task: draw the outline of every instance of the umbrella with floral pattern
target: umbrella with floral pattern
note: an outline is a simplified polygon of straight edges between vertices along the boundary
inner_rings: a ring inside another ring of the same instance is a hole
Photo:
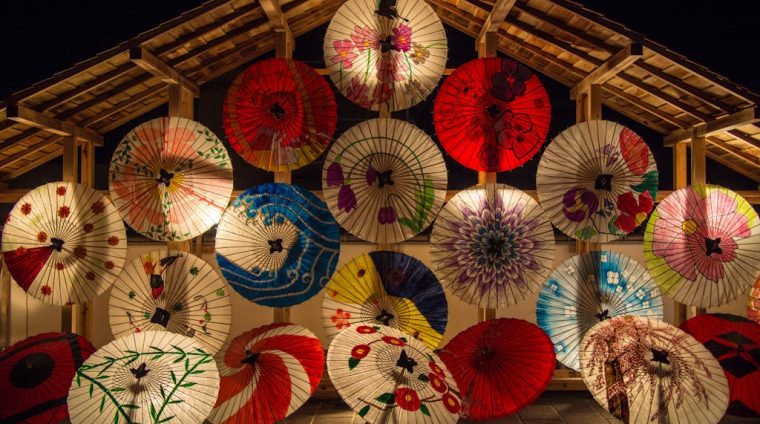
[[[653,156],[643,139],[621,124],[602,120],[592,120],[577,124],[563,131],[549,144],[542,156],[538,167],[536,184],[538,197],[552,222],[567,235],[577,239],[601,242],[610,242],[632,232],[645,221],[653,207],[657,192],[658,174]]]
[[[747,301],[747,317],[759,323],[760,323],[760,276],[755,281]]]
[[[444,160],[438,147],[424,131],[406,122],[393,119],[372,119],[353,126],[337,139],[328,152],[323,169],[323,190],[325,201],[340,225],[353,234],[368,241],[380,244],[398,243],[410,238],[424,230],[431,223],[443,204],[447,186],[447,173]]]
[[[729,392],[726,380],[719,363],[701,343],[685,332],[664,322],[635,316],[622,316],[603,321],[594,326],[583,339],[580,354],[581,372],[585,384],[599,404],[624,423],[638,424],[653,423],[692,423],[717,424],[722,418],[728,405]]]
[[[112,203],[98,191],[80,184],[58,182],[45,184],[30,191],[17,202],[6,219],[2,234],[3,259],[12,277],[29,295],[49,304],[83,303],[94,298],[105,291],[117,278],[127,256],[126,233],[121,217]]]
[[[499,184],[489,184],[464,190],[458,193],[445,205],[435,223],[431,238],[431,255],[435,265],[435,272],[456,296],[467,302],[489,308],[508,306],[522,301],[541,288],[550,271],[554,256],[554,236],[552,227],[537,202],[521,190]]]
[[[384,107],[392,111],[406,109],[422,101],[436,88],[445,68],[448,50],[445,31],[439,17],[427,3],[414,0],[348,0],[337,11],[331,21],[324,39],[324,56],[328,73],[340,92],[353,102],[361,107],[377,111]]]
[[[323,77],[305,63],[291,59],[273,58],[254,63],[238,76],[229,88],[224,104],[224,128],[231,146],[248,162],[257,167],[270,171],[288,171],[307,165],[320,156],[331,140],[337,123],[337,107],[332,90]]]
[[[398,252],[380,251],[361,255],[341,267],[333,276],[325,288],[322,312],[324,326],[329,337],[333,337],[341,330],[362,323],[383,324],[400,330],[423,342],[431,349],[437,348],[445,330],[448,320],[448,307],[444,291],[434,274],[423,263],[412,257]]]
[[[663,319],[663,303],[660,290],[644,266],[633,259],[618,253],[607,251],[593,251],[586,254],[571,257],[558,266],[549,277],[537,300],[536,311],[537,323],[551,338],[555,346],[558,361],[570,368],[579,371],[579,344],[586,333],[597,323],[616,316],[631,315],[642,316],[658,319]]]
[[[460,415],[461,403],[455,382],[443,363],[434,353],[421,342],[406,334],[390,327],[379,325],[368,324],[353,326],[342,331],[331,342],[327,356],[327,367],[330,378],[343,400],[367,423],[456,423]]]
[[[188,253],[164,249],[141,254],[124,267],[111,292],[109,304],[109,320],[112,333],[116,337],[149,330],[169,331],[193,338],[209,352],[214,353],[220,349],[229,333],[232,315],[229,289],[217,271],[199,257]]]
[[[760,270],[760,221],[753,207],[737,193],[722,187],[711,185],[694,185],[673,192],[660,203],[649,220],[644,236],[644,251],[647,267],[663,292],[679,302],[704,308],[724,304],[748,293]]]
[[[480,171],[495,172],[507,171],[521,166],[533,157],[543,144],[548,133],[551,116],[551,107],[548,95],[538,78],[529,68],[510,59],[502,58],[487,58],[473,60],[462,65],[444,81],[436,98],[434,108],[434,121],[436,132],[444,149],[455,159],[466,167]]]
[[[181,241],[200,235],[218,223],[232,193],[232,166],[225,147],[213,132],[198,122],[178,117],[154,119],[139,125],[130,131],[118,145],[113,155],[110,167],[109,189],[112,201],[129,226],[150,239],[161,241]]]

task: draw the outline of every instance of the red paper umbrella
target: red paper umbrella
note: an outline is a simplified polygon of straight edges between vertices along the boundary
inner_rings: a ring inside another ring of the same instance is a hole
[[[530,69],[509,59],[490,58],[473,60],[461,66],[443,83],[435,101],[434,110],[434,122],[436,131],[443,147],[454,158],[465,166],[479,171],[496,172],[511,170],[524,164],[537,152],[546,139],[551,116],[551,109],[548,95],[538,78]]]
[[[63,422],[68,418],[67,399],[70,384],[77,370],[82,364],[96,349],[86,338],[74,334],[56,333],[44,333],[22,340],[0,353],[0,393],[2,397],[0,404],[0,423],[54,423]]]
[[[231,145],[248,163],[269,171],[284,171],[296,169],[308,164],[320,156],[331,140],[337,121],[337,108],[334,96],[328,83],[314,69],[299,61],[278,58],[265,60],[255,63],[237,77],[229,89],[224,105],[224,128]]]
[[[556,364],[553,344],[550,339],[539,327],[526,321],[515,319],[495,319],[482,322],[458,334],[443,348],[439,355],[454,377],[462,398],[462,416],[469,419],[480,420],[490,420],[513,414],[535,400],[547,387],[552,377]]]
[[[728,314],[706,314],[689,319],[681,325],[681,329],[690,334],[705,346],[719,362],[727,378],[729,389],[729,406],[726,414],[747,417],[760,417],[760,325],[746,318]]]

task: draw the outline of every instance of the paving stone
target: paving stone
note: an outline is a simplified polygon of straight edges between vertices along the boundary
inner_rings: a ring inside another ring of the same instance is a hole
[[[599,414],[595,412],[572,412],[568,411],[568,412],[562,414],[562,418],[569,424],[607,424],[608,422],[606,418]]]
[[[525,424],[563,424],[566,422],[561,419],[562,418],[557,418],[555,419],[524,419],[523,422]]]
[[[528,406],[519,412],[520,418],[525,422],[529,419],[560,419],[560,418],[555,409],[550,405],[546,405],[534,404]]]

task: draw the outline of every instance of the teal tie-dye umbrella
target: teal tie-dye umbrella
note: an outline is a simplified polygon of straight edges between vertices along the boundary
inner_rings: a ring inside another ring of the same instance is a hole
[[[537,323],[550,337],[555,346],[557,360],[566,366],[579,371],[579,347],[582,339],[589,329],[599,322],[618,316],[634,315],[663,320],[662,296],[658,287],[644,266],[633,259],[618,253],[607,251],[595,251],[587,254],[574,256],[560,264],[550,275],[537,300]]]
[[[288,307],[304,302],[319,292],[332,276],[339,256],[339,227],[324,202],[308,191],[297,186],[279,183],[265,183],[246,190],[227,208],[217,229],[216,242],[216,258],[223,275],[234,289],[247,299],[262,305],[274,307]]]

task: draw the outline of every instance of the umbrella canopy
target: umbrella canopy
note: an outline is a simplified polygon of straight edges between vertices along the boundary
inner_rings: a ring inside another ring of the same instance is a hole
[[[99,349],[80,367],[71,383],[68,399],[68,407],[72,424],[113,423],[200,423],[208,416],[216,400],[219,387],[219,375],[214,358],[190,338],[166,331],[146,331],[117,339]]]
[[[748,293],[760,270],[757,265],[760,261],[760,221],[752,206],[738,194],[722,187],[711,185],[695,185],[675,191],[665,198],[658,206],[648,222],[644,237],[644,253],[647,267],[664,294],[668,295],[678,302],[705,308],[724,304]]]
[[[322,312],[323,324],[329,337],[333,337],[343,329],[367,323],[386,325],[397,329],[424,343],[431,349],[437,348],[447,325],[448,308],[444,291],[434,274],[423,263],[412,257],[398,252],[380,251],[361,255],[341,267],[327,284],[324,296]]]
[[[461,403],[455,382],[443,363],[423,343],[391,327],[370,324],[353,326],[342,331],[331,342],[327,356],[327,365],[330,378],[342,398],[361,418],[370,423],[456,423],[460,415]]]
[[[275,323],[253,329],[237,336],[216,356],[221,375],[219,396],[208,420],[214,424],[251,423],[267,424],[281,421],[301,407],[316,390],[323,374],[325,359],[321,342],[306,328],[291,323]]]
[[[727,314],[707,314],[694,317],[681,324],[680,328],[690,334],[705,346],[719,362],[725,373],[729,389],[729,404],[727,413],[731,415],[760,418],[760,325],[746,318]]]
[[[490,184],[461,191],[446,203],[434,225],[431,238],[431,252],[436,272],[451,291],[464,301],[488,308],[509,306],[524,300],[542,287],[553,262],[555,245],[553,229],[537,202],[520,190],[502,184]]]
[[[348,0],[339,8],[329,24],[324,41],[324,57],[328,72],[334,84],[348,99],[364,108],[378,111],[384,106],[391,111],[406,109],[422,101],[436,88],[445,68],[447,57],[447,43],[445,31],[437,14],[427,3],[414,0]]]
[[[567,235],[580,240],[589,240],[597,242],[609,242],[632,232],[646,220],[654,205],[658,183],[658,173],[654,159],[644,140],[623,125],[611,121],[593,120],[577,124],[563,131],[548,145],[539,162],[536,184],[539,200],[553,223]]]
[[[447,187],[447,172],[444,160],[437,146],[428,135],[414,125],[396,119],[372,119],[356,125],[345,132],[330,149],[325,160],[323,171],[323,189],[325,201],[341,226],[358,237],[379,244],[388,244],[401,242],[423,231],[431,223],[443,204]]]
[[[339,255],[339,227],[323,202],[309,191],[294,185],[275,183],[266,183],[248,189],[235,199],[226,211],[217,229],[216,240],[216,258],[223,275],[234,289],[247,299],[262,305],[274,307],[289,307],[305,301],[317,294],[330,278],[336,266]]]
[[[527,321],[502,318],[481,322],[456,335],[441,351],[439,355],[453,375],[462,397],[462,417],[477,420],[492,420],[513,414],[534,401],[546,388],[551,380],[556,366],[554,350],[551,340],[541,329]]]
[[[0,405],[0,422],[37,424],[65,422],[68,417],[66,402],[70,383],[77,370],[82,364],[95,350],[91,343],[83,337],[70,333],[43,333],[15,343],[0,353],[0,392],[4,398]]]
[[[586,333],[597,323],[616,316],[632,315],[649,317],[655,319],[663,319],[663,305],[660,290],[643,265],[625,255],[608,251],[593,251],[587,254],[572,257],[561,264],[553,271],[539,295],[536,311],[537,323],[552,339],[558,359],[564,365],[575,370],[579,370],[579,344]]]
[[[233,186],[231,161],[224,146],[214,133],[200,123],[185,118],[171,117],[154,119],[139,125],[130,131],[118,145],[113,155],[110,167],[109,192],[114,203],[126,222],[134,229],[150,239],[161,241],[177,241],[186,240],[200,235],[217,223],[229,201]]]
[[[125,227],[114,205],[97,191],[84,185],[58,182],[42,185],[32,190],[21,198],[12,209],[5,222],[2,233],[3,259],[13,279],[30,295],[46,303],[59,305],[85,302],[104,292],[117,277],[124,264],[127,252]]]
[[[208,264],[200,258],[191,254],[164,249],[142,254],[125,266],[111,292],[109,304],[109,320],[112,332],[116,338],[149,330],[174,332],[193,338],[209,352],[214,353],[220,349],[229,334],[232,314],[228,288],[219,274]]]
[[[747,305],[747,314],[748,318],[760,323],[760,276],[755,281],[755,282],[750,292]]]
[[[433,116],[436,132],[443,147],[451,156],[466,167],[480,171],[499,172],[515,169],[530,160],[538,151],[546,139],[551,118],[551,108],[548,94],[536,75],[526,66],[505,58],[475,59],[459,67],[443,83],[436,97]]]
[[[276,58],[255,62],[236,78],[229,89],[224,104],[223,115],[225,132],[232,148],[248,162],[256,167],[275,172],[297,169],[310,163],[320,156],[331,140],[337,124],[337,107],[332,90],[323,77],[305,63],[291,59]]]
[[[664,322],[635,316],[623,316],[600,322],[590,330],[583,340],[581,350],[581,369],[583,380],[595,399],[615,417],[626,423],[718,423],[725,413],[728,403],[728,388],[725,377],[716,359],[695,339],[686,333]]]

